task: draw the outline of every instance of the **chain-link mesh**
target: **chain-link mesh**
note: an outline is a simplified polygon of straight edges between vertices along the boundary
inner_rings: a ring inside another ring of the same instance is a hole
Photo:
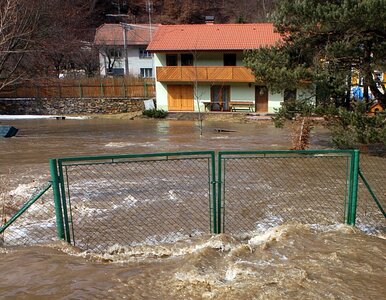
[[[380,205],[386,210],[386,152],[373,152],[365,154],[361,154],[360,161],[360,168],[363,175],[367,181],[378,200]],[[357,226],[363,230],[370,233],[386,233],[386,220],[381,211],[372,197],[369,191],[361,179],[359,182],[357,210]]]
[[[64,165],[65,182],[68,201],[68,209],[72,220],[71,233],[74,244],[82,249],[103,250],[115,244],[130,244],[166,242],[171,242],[184,237],[198,235],[211,232],[211,179],[212,173],[211,156],[203,156],[196,157],[180,157],[164,159],[132,160],[117,162],[100,163],[96,162]]]
[[[349,174],[351,159],[350,154],[292,154],[243,155],[234,155],[222,156],[223,170],[223,181],[222,186],[223,200],[222,205],[224,210],[222,224],[224,233],[236,233],[272,227],[288,221],[297,221],[310,224],[333,224],[345,221],[345,209],[347,201],[349,182]]]
[[[35,198],[42,190],[48,189],[45,192],[0,235],[0,243],[6,246],[27,245],[46,243],[56,240],[56,226],[55,211],[52,192],[52,189],[48,183],[46,186],[37,188],[30,198],[31,199]],[[14,211],[17,212],[18,208]]]

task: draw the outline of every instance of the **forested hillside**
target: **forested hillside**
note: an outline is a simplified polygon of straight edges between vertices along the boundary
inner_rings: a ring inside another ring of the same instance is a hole
[[[189,23],[203,23],[206,16],[213,16],[216,23],[254,22],[265,21],[273,10],[276,0],[155,0],[0,0],[0,89],[27,80],[37,80],[37,78],[59,77],[73,70],[83,70],[82,73],[92,77],[98,71],[98,50],[93,43],[96,28],[104,23],[148,23],[150,19],[152,23],[172,24]]]
[[[90,2],[90,9],[92,12],[92,16],[94,23],[112,22],[122,21],[136,23],[145,23],[149,21],[148,8],[150,3],[152,22],[167,24],[190,23],[202,23],[207,15],[214,16],[217,23],[254,22],[265,21],[273,9],[275,0],[215,0],[211,1],[205,0],[106,0],[94,0]]]

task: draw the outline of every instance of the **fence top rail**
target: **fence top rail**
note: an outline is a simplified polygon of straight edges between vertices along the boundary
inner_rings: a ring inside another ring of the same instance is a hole
[[[63,158],[58,158],[56,159],[59,163],[66,162],[94,161],[103,160],[117,160],[121,159],[140,158],[174,157],[177,156],[196,156],[201,155],[214,156],[215,152],[213,151],[192,151],[188,152],[164,152],[156,153],[134,154],[108,155],[90,156],[71,157]]]
[[[215,151],[189,151],[185,152],[164,152],[156,153],[134,154],[103,155],[89,156],[70,157],[62,158],[52,158],[61,163],[66,162],[95,161],[102,160],[116,160],[120,159],[141,158],[163,157],[182,156],[191,156],[206,155],[213,156],[215,153]],[[241,150],[223,151],[218,152],[219,157],[230,155],[272,155],[305,154],[305,155],[309,154],[313,155],[318,154],[333,154],[338,156],[341,155],[352,155],[360,150],[355,149],[343,150],[323,149],[321,150],[253,150],[245,151]]]
[[[341,150],[329,149],[322,149],[320,150],[259,150],[241,151],[237,150],[227,151],[219,151],[219,156],[230,155],[263,155],[267,154],[271,155],[273,154],[277,155],[294,154],[324,154],[347,155],[352,155],[356,152],[360,151],[356,149]]]

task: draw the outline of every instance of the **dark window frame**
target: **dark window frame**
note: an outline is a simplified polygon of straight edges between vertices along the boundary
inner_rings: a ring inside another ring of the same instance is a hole
[[[223,58],[224,67],[225,66],[236,66],[237,62],[237,57],[236,53],[224,53]]]
[[[189,53],[184,53],[182,54],[181,55],[181,66],[194,66],[194,58],[193,54]]]
[[[166,66],[178,66],[178,55],[176,54],[166,54]]]
[[[140,76],[143,78],[152,78],[153,76],[153,69],[151,68],[140,68]]]
[[[152,54],[151,52],[146,50],[146,48],[142,48],[144,47],[140,48],[139,49],[139,58],[142,59],[150,59],[152,58]]]

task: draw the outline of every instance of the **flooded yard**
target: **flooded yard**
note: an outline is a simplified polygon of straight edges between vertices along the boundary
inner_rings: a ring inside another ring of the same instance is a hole
[[[0,296],[6,298],[36,298],[65,299],[71,298],[146,299],[333,299],[341,298],[378,299],[384,295],[386,241],[382,235],[372,236],[340,223],[343,206],[330,206],[331,201],[344,194],[346,161],[329,157],[318,161],[317,165],[307,168],[297,158],[264,160],[246,158],[241,169],[240,164],[231,160],[227,163],[228,170],[234,170],[225,179],[229,184],[225,191],[227,215],[224,227],[237,229],[226,234],[210,235],[206,229],[211,221],[209,216],[208,193],[203,187],[208,184],[207,163],[204,159],[189,167],[197,170],[189,173],[184,161],[163,166],[164,162],[147,163],[140,170],[131,164],[119,164],[106,167],[95,164],[68,167],[69,181],[72,191],[75,226],[80,248],[53,241],[53,235],[41,245],[22,247],[0,247],[0,265],[3,270],[10,270],[0,284]],[[48,158],[98,155],[217,150],[272,150],[289,149],[291,132],[287,129],[277,129],[268,121],[246,123],[205,121],[202,136],[196,121],[91,119],[79,120],[42,119],[1,121],[19,128],[18,136],[0,140],[0,173],[4,190],[20,205],[27,200],[34,188],[50,180]],[[93,238],[102,232],[103,238],[120,237],[140,237],[148,228],[155,228],[146,241],[107,244],[96,251],[92,251]],[[51,235],[55,233],[55,218],[46,219],[41,214],[44,210],[53,212],[53,206],[50,197],[26,214],[42,220],[39,230],[50,228]],[[326,128],[315,126],[311,139],[311,149],[329,148],[329,134]],[[178,207],[185,207],[182,198],[191,200],[194,210],[178,213],[173,235],[164,229],[175,220]],[[190,234],[183,231],[180,224],[192,221],[200,225],[197,232]],[[304,223],[294,221],[301,213],[299,207],[311,213]],[[328,209],[338,216],[332,221],[322,213]],[[121,186],[112,185],[108,174],[114,174],[116,182],[124,182]],[[310,188],[317,181],[321,189],[316,193]],[[200,180],[192,179],[193,172],[203,175]],[[259,199],[262,208],[254,207],[255,199]],[[296,184],[282,184],[296,178]],[[27,222],[20,229],[34,225]],[[151,181],[146,181],[149,174],[153,176]],[[106,222],[113,226],[104,228]],[[258,189],[263,196],[255,194]],[[256,219],[260,220],[251,228]],[[127,226],[127,231],[119,230]]]

